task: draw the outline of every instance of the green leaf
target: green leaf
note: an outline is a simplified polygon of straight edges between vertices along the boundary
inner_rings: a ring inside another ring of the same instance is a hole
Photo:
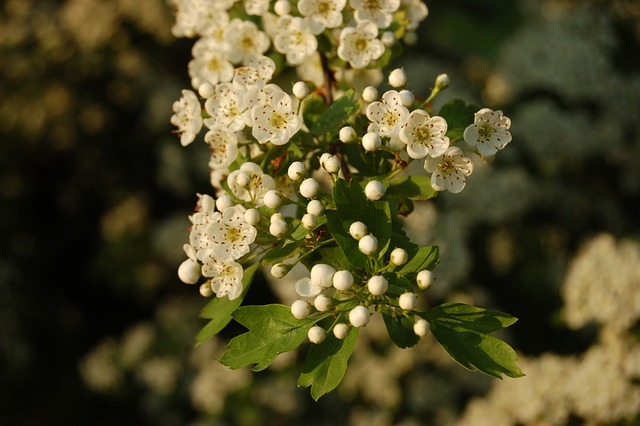
[[[257,364],[253,367],[253,371],[261,371],[270,365],[277,355],[295,349],[306,339],[308,330],[318,321],[331,313],[311,319],[298,320],[292,315],[289,307],[277,304],[272,305],[246,306],[238,308],[232,315],[234,320],[246,327],[249,331],[233,338],[228,344],[226,353],[219,359],[221,363],[233,369],[237,369],[252,364]]]
[[[451,356],[457,362],[462,366],[473,371],[478,371],[501,379],[503,374],[510,377],[520,377],[524,375],[515,362],[519,358],[514,350],[505,342],[486,334],[506,327],[514,323],[517,319],[505,313],[483,309],[459,303],[448,303],[418,314],[429,322],[432,333],[439,343]]]
[[[438,114],[447,121],[448,126],[448,130],[446,134],[452,141],[462,140],[464,131],[468,126],[474,122],[474,113],[478,111],[478,107],[474,105],[466,105],[465,102],[459,99],[454,99],[443,105]]]
[[[212,319],[196,334],[196,339],[197,345],[204,343],[220,332],[232,320],[232,314],[241,304],[251,285],[255,273],[258,267],[257,263],[248,267],[244,270],[242,282],[243,288],[241,295],[232,301],[227,297],[220,298],[216,297],[211,300],[202,310],[199,315],[201,318]]]
[[[417,273],[425,269],[433,270],[436,267],[440,260],[439,255],[439,250],[437,246],[424,246],[419,248],[415,254],[409,260],[400,270],[396,270],[397,273],[405,276],[408,280],[413,281],[416,277]]]
[[[415,200],[426,200],[435,197],[438,193],[431,185],[431,176],[419,175],[413,176],[404,176],[396,178],[390,181],[387,191],[387,195],[394,195],[403,196]]]
[[[336,388],[342,380],[345,374],[348,361],[354,348],[359,329],[357,328],[351,328],[346,338],[342,340],[337,339],[332,333],[328,334],[326,338],[322,343],[312,345],[309,349],[305,363],[301,374],[298,380],[298,386],[303,387],[307,387],[311,386],[311,395],[316,401],[322,396]]]
[[[303,106],[303,119],[306,125],[310,128],[316,125],[317,122],[322,115],[326,110],[327,106],[322,96],[315,91],[305,98]]]
[[[289,258],[295,255],[300,245],[298,241],[285,240],[276,246],[268,250],[266,254],[263,257],[261,262],[263,266],[270,265],[280,262]]]
[[[382,306],[382,315],[391,340],[400,348],[406,348],[414,346],[418,343],[420,337],[416,335],[413,329],[414,320],[407,317],[401,313],[398,313],[396,309],[393,309],[387,306]]]
[[[413,292],[413,287],[410,281],[405,277],[392,273],[390,274],[384,274],[385,278],[387,278],[389,286],[386,295],[393,297],[398,297],[402,294],[406,292]]]
[[[353,114],[360,109],[360,107],[357,101],[353,100],[354,91],[352,89],[347,91],[344,95],[334,101],[319,117],[311,126],[308,122],[307,125],[312,135],[322,135],[326,133],[336,133],[343,126],[345,121]]]

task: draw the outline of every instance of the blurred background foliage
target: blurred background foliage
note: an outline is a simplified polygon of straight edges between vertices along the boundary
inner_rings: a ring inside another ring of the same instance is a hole
[[[210,193],[204,143],[182,149],[169,123],[172,103],[189,84],[186,67],[192,42],[171,37],[172,6],[162,0],[6,0],[0,7],[0,382],[0,425],[108,424],[207,425],[472,425],[636,424],[640,410],[640,347],[637,342],[640,295],[639,193],[640,189],[640,2],[633,0],[469,0],[429,2],[430,16],[419,30],[419,40],[396,65],[406,68],[412,89],[426,95],[437,73],[448,72],[453,83],[434,107],[456,97],[504,111],[513,120],[513,142],[492,164],[477,168],[464,193],[420,205],[406,223],[417,242],[440,245],[443,258],[429,304],[453,299],[508,312],[521,319],[503,335],[521,354],[525,379],[498,381],[459,368],[428,338],[410,351],[391,347],[379,322],[366,327],[342,386],[316,403],[295,385],[301,354],[282,355],[270,370],[255,376],[247,370],[230,372],[214,360],[236,328],[195,349],[193,336],[204,323],[196,317],[204,302],[195,289],[179,284],[176,274],[196,192]],[[247,302],[290,298],[283,285],[261,279],[260,291]]]

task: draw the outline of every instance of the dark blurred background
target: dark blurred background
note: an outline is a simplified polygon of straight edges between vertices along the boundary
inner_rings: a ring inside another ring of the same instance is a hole
[[[261,375],[227,371],[214,361],[228,335],[195,350],[193,336],[203,324],[196,315],[205,302],[194,288],[182,285],[176,276],[196,192],[211,193],[204,143],[182,148],[170,124],[171,104],[189,84],[187,65],[193,40],[172,38],[173,7],[161,0],[5,0],[0,8],[0,425],[143,424],[173,425],[350,424],[455,424],[462,421],[468,403],[490,392],[495,381],[460,369],[427,344],[415,350],[397,351],[372,330],[342,387],[314,404],[305,389],[294,388],[300,358],[295,353]],[[445,195],[419,209],[412,227],[422,242],[441,244],[443,258],[435,296],[444,299],[451,296],[511,313],[521,320],[503,336],[536,369],[536,360],[548,354],[568,360],[602,344],[608,318],[593,317],[588,325],[571,327],[566,324],[564,281],[581,248],[599,234],[634,243],[639,236],[640,144],[640,3],[632,0],[596,1],[463,0],[455,2],[427,2],[431,13],[419,31],[419,40],[396,65],[406,67],[413,90],[426,94],[437,74],[447,71],[453,83],[435,106],[455,97],[503,111],[512,119],[513,142],[487,167],[479,168],[460,197]],[[640,407],[636,386],[630,386],[623,409],[612,405],[609,418],[592,417],[575,402],[567,402],[554,424],[619,424],[636,422]],[[522,418],[516,414],[487,424],[549,424],[542,401],[539,415]],[[628,271],[629,288],[640,294],[640,275]],[[631,342],[623,365],[640,363]],[[640,318],[640,305],[630,301],[627,311]],[[618,335],[633,339],[637,332],[629,326]],[[631,383],[640,373],[631,370],[623,379]],[[620,265],[640,259],[631,254]],[[264,297],[275,297],[265,284]]]

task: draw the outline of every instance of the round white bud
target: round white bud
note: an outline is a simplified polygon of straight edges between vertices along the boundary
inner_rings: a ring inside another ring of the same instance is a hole
[[[403,68],[396,68],[389,74],[388,81],[392,87],[397,88],[405,86],[407,82],[407,78],[406,73]]]
[[[450,79],[448,75],[444,73],[439,75],[436,78],[436,87],[440,90],[442,90],[446,88],[450,85]]]
[[[210,212],[208,211],[213,211],[215,208],[215,202],[216,202],[211,196],[206,194],[203,194],[199,196],[198,204],[200,208],[201,211]]]
[[[351,324],[355,327],[361,327],[365,325],[369,322],[370,318],[370,313],[368,309],[364,306],[360,305],[353,308],[349,313],[349,320]]]
[[[282,263],[277,263],[272,266],[270,270],[271,275],[275,278],[280,279],[286,276],[289,271],[289,267],[286,264]]]
[[[311,268],[310,275],[311,284],[318,286],[322,288],[329,288],[332,284],[332,278],[336,270],[331,266],[327,264],[320,263],[315,265]]]
[[[303,99],[308,96],[309,92],[309,88],[307,84],[303,81],[298,81],[293,85],[292,92],[297,99]]]
[[[321,201],[317,200],[311,200],[307,205],[307,213],[312,214],[316,216],[321,216],[324,212],[324,207]]]
[[[283,198],[279,191],[275,190],[269,190],[264,194],[263,201],[265,206],[269,208],[275,209],[275,208],[279,207],[282,202]]]
[[[370,255],[374,254],[377,250],[378,246],[378,242],[376,237],[370,234],[368,234],[361,238],[358,243],[358,248],[363,254]]]
[[[363,237],[368,234],[368,229],[366,225],[362,222],[360,221],[356,221],[351,224],[349,228],[349,233],[354,239],[359,240]]]
[[[291,312],[293,316],[297,319],[304,319],[309,315],[310,311],[310,307],[307,301],[298,299],[293,302],[291,306]]]
[[[301,218],[301,222],[304,229],[310,230],[314,229],[317,225],[317,219],[316,215],[308,213],[307,213]]]
[[[417,304],[417,298],[415,294],[414,293],[406,292],[408,293],[403,293],[399,298],[399,305],[401,309],[409,311],[415,309],[415,308]]]
[[[279,16],[281,16],[289,14],[291,10],[291,5],[289,1],[290,0],[277,0],[274,5],[274,12]]]
[[[243,216],[244,216],[245,221],[250,225],[254,226],[260,222],[260,218],[261,218],[260,212],[256,209],[254,208],[250,208],[245,211]]]
[[[240,171],[236,176],[235,179],[237,185],[243,188],[246,188],[251,182],[251,177],[245,172]]]
[[[402,248],[398,247],[391,251],[390,258],[391,263],[395,265],[400,266],[404,265],[408,260],[408,254],[406,250]]]
[[[279,220],[284,220],[282,213],[277,212],[273,214],[272,214],[270,218],[270,223],[272,223]]]
[[[377,132],[367,132],[362,138],[362,145],[366,151],[374,151],[380,147],[382,142],[380,137]]]
[[[316,197],[318,193],[320,188],[319,184],[314,178],[308,178],[301,182],[299,190],[302,196],[308,199]]]
[[[352,142],[353,141],[357,138],[357,134],[353,127],[349,126],[345,126],[340,129],[339,134],[339,140],[344,143]]]
[[[325,331],[322,327],[316,325],[312,327],[311,327],[308,332],[308,337],[311,342],[317,344],[321,343],[325,340],[326,336],[326,332]]]
[[[203,82],[198,88],[198,92],[200,96],[204,98],[208,98],[212,96],[214,92],[214,86],[209,82]]]
[[[341,163],[337,156],[331,155],[328,157],[322,162],[321,163],[323,167],[328,173],[333,174],[338,173],[341,167]]]
[[[349,325],[345,323],[339,323],[334,326],[333,330],[334,336],[338,339],[342,340],[342,339],[346,338],[349,332]]]
[[[417,279],[416,277],[418,287],[424,290],[431,286],[431,285],[433,281],[433,273],[430,271],[425,269],[425,270],[420,271],[417,275]]]
[[[293,180],[296,181],[300,179],[306,175],[306,169],[303,163],[299,161],[292,162],[288,169],[288,177]]]
[[[324,312],[328,310],[332,307],[333,303],[332,299],[324,294],[320,294],[315,298],[313,303],[315,308],[320,312]]]
[[[391,31],[386,31],[382,33],[381,39],[382,43],[387,47],[392,47],[396,40],[395,34]]]
[[[370,278],[367,283],[367,287],[370,293],[375,296],[380,296],[386,293],[388,289],[388,283],[387,279],[379,275],[377,275]]]
[[[334,288],[338,290],[343,291],[348,290],[353,284],[354,280],[353,276],[351,272],[347,270],[339,270],[334,273],[332,279],[332,283]]]
[[[213,295],[213,291],[209,282],[207,282],[200,285],[199,290],[200,294],[204,297],[210,297]]]
[[[231,197],[227,194],[223,194],[217,198],[216,201],[216,207],[219,212],[223,212],[226,209],[233,206],[235,204],[234,203]]]
[[[399,92],[399,94],[401,101],[403,105],[404,106],[408,108],[412,106],[415,101],[415,95],[412,91],[404,89]]]
[[[279,238],[285,236],[288,231],[288,227],[286,221],[282,220],[276,220],[270,224],[269,229],[270,234],[274,236]]]
[[[419,336],[423,337],[427,335],[430,329],[430,325],[429,324],[425,319],[421,318],[417,319],[413,326],[414,333]]]
[[[418,41],[418,37],[416,32],[414,31],[408,31],[404,34],[403,39],[404,43],[408,46],[414,46],[416,45]]]
[[[369,181],[365,187],[365,193],[366,197],[370,200],[379,200],[385,193],[385,188],[382,182],[375,180],[371,180],[373,181]]]
[[[201,275],[201,265],[191,259],[187,259],[181,263],[178,269],[178,274],[179,278],[183,283],[188,284],[195,284],[200,279]]]
[[[362,96],[363,100],[367,102],[372,102],[377,100],[379,95],[378,90],[376,87],[372,86],[368,86],[363,89]]]

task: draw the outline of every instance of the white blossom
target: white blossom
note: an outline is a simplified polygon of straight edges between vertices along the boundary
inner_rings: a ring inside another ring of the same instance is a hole
[[[211,289],[215,293],[217,297],[221,297],[228,296],[231,301],[241,296],[242,290],[243,266],[236,262],[231,260],[222,260],[220,261],[215,261],[205,264],[207,275],[205,276],[210,276]],[[203,266],[203,276],[205,269]]]
[[[257,106],[252,108],[251,113],[253,123],[252,134],[259,143],[263,143],[270,142],[275,145],[285,145],[293,135],[301,128],[302,120],[293,109],[291,97],[284,92],[275,92],[270,95],[267,104]]]
[[[270,43],[269,37],[263,32],[259,30],[256,24],[251,21],[245,21],[237,18],[232,20],[225,28],[224,33],[224,38],[226,51],[231,62],[236,63],[241,63],[244,59],[253,55],[261,55],[265,53],[269,47]]]
[[[507,117],[503,115],[502,110],[494,111],[488,108],[483,108],[474,114],[474,123],[468,126],[464,132],[464,139],[466,143],[472,147],[476,147],[481,154],[486,155],[493,155],[499,150],[503,149],[512,139],[509,129],[512,121]]]
[[[200,131],[202,127],[203,121],[201,117],[201,106],[197,96],[192,90],[182,90],[182,97],[177,101],[173,103],[173,108],[174,114],[171,118],[171,124],[177,127],[180,135],[180,141],[182,146],[186,146],[193,142],[196,136]]]
[[[211,152],[211,156],[209,162],[209,167],[212,169],[220,169],[228,167],[237,157],[238,153],[237,138],[234,133],[221,129],[214,129],[206,133],[204,139],[207,144],[208,142]]]
[[[355,10],[354,17],[356,22],[371,21],[379,28],[387,28],[391,23],[393,19],[393,13],[398,10],[400,4],[400,0],[377,0],[373,1],[369,0],[350,0],[350,4]]]
[[[374,22],[364,20],[358,23],[356,27],[347,27],[343,28],[340,34],[340,43],[337,52],[340,59],[349,62],[353,68],[366,68],[371,62],[380,58],[383,54],[385,50],[385,46],[381,41],[377,39],[378,33],[378,28]]]
[[[188,65],[188,71],[191,78],[191,83],[194,88],[198,88],[204,83],[210,83],[214,85],[220,82],[229,82],[233,78],[234,72],[234,68],[232,64],[228,59],[227,55],[224,50],[219,47],[220,41],[212,37],[203,37],[196,41],[192,49],[192,54],[193,58]]]
[[[300,0],[298,3],[298,10],[306,19],[310,28],[314,34],[320,34],[327,28],[336,28],[342,25],[343,19],[342,11],[346,4],[346,0]]]
[[[407,121],[409,114],[408,109],[403,105],[402,98],[396,90],[389,90],[383,94],[381,101],[376,101],[369,104],[366,110],[366,114],[371,123],[375,124],[378,132],[382,136],[393,138],[398,136],[401,128]]]
[[[250,244],[254,242],[257,234],[256,228],[246,222],[244,215],[245,210],[240,204],[226,209],[221,213],[214,214],[214,219],[207,229],[208,234],[213,242],[210,255],[218,259],[239,259],[250,251]]]
[[[278,31],[274,38],[273,43],[275,50],[286,55],[288,65],[298,65],[303,63],[306,58],[316,52],[317,48],[317,41],[314,35],[309,28],[303,18],[284,15],[279,18],[278,23]]]
[[[242,200],[248,202],[252,202],[259,206],[264,204],[263,199],[266,192],[275,188],[275,182],[270,175],[264,174],[260,166],[252,162],[246,162],[241,165],[239,169],[230,173],[227,178],[227,183],[233,195]],[[246,173],[250,178],[248,185],[244,187],[237,184],[236,177],[241,173]]]
[[[473,169],[473,164],[469,158],[465,157],[461,149],[455,146],[451,146],[446,150],[444,154],[437,158],[427,157],[424,167],[428,172],[432,173],[431,178],[431,186],[438,191],[448,190],[449,192],[456,193],[461,192],[464,188],[466,184],[466,177],[472,173]]]
[[[450,142],[449,138],[445,136],[448,126],[444,118],[437,116],[431,117],[426,111],[420,110],[413,110],[410,115],[407,122],[400,132],[399,136],[401,141],[407,144],[407,152],[411,158],[418,159],[423,158],[427,155],[431,157],[438,157],[445,153],[449,146]]]
[[[211,97],[206,100],[205,105],[205,110],[209,113],[210,117],[204,120],[204,123],[209,129],[222,128],[232,132],[241,131],[245,126],[245,122],[243,117],[243,113],[246,108],[243,95],[237,91],[231,83],[222,83],[214,86],[214,92]]]

